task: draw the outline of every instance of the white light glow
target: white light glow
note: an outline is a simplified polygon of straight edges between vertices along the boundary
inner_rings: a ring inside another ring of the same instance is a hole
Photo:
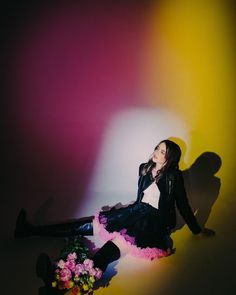
[[[126,204],[136,199],[137,184],[138,176],[138,168],[141,163],[147,161],[152,153],[155,146],[162,140],[171,137],[179,137],[187,143],[188,141],[186,127],[180,118],[178,118],[175,114],[163,109],[136,108],[123,111],[118,114],[113,120],[108,127],[104,139],[100,154],[98,154],[96,167],[93,173],[86,195],[86,201],[80,209],[79,216],[91,215],[100,208],[105,205],[113,205],[120,202]]]

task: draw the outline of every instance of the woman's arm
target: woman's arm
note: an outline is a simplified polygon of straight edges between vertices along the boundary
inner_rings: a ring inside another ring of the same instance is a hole
[[[182,173],[181,171],[178,171],[176,178],[175,191],[175,196],[177,208],[187,224],[189,228],[192,232],[194,234],[198,234],[202,232],[202,230],[197,221],[194,215],[191,207],[190,207],[185,188]]]

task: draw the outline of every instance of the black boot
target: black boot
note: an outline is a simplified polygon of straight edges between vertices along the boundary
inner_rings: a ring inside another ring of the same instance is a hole
[[[21,238],[28,237],[32,235],[33,226],[26,220],[26,211],[23,209],[21,209],[16,221],[16,225],[14,233],[14,237],[17,238]]]
[[[84,224],[79,226],[78,227],[74,229],[74,232],[80,235],[85,236],[93,236],[93,224],[92,222],[88,222]]]
[[[37,277],[41,278],[47,288],[50,288],[53,280],[53,272],[52,265],[51,261],[49,257],[46,253],[42,253],[38,256],[36,264],[36,271]]]
[[[71,222],[59,224],[46,225],[40,226],[33,226],[32,233],[33,231],[34,235],[40,236],[57,237],[68,237],[78,235],[88,236],[92,236],[93,234],[93,226],[92,222],[88,222],[82,221],[84,222],[78,221],[73,221],[75,222]]]
[[[93,216],[79,219],[74,221],[65,223],[48,225],[36,226],[31,225],[26,219],[26,211],[22,208],[17,219],[16,226],[14,234],[15,238],[20,238],[32,236],[37,236],[60,237],[67,237],[77,235],[93,235],[93,226],[92,224]]]
[[[118,247],[111,241],[109,241],[105,243],[95,254],[92,259],[93,259],[95,267],[96,267],[100,268],[103,272],[105,271],[109,263],[110,263],[120,258],[120,251]]]

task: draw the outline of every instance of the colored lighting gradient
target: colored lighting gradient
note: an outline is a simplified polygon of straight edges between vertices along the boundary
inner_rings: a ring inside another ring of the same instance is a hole
[[[205,152],[215,153],[223,163],[212,177],[213,181],[220,181],[220,192],[215,193],[215,197],[207,223],[208,227],[216,230],[216,237],[206,240],[194,239],[186,227],[173,233],[177,254],[154,262],[141,261],[128,256],[121,260],[117,266],[118,274],[114,276],[109,287],[96,290],[96,294],[161,294],[170,295],[179,293],[197,295],[207,285],[208,294],[231,294],[224,291],[225,283],[229,289],[233,281],[232,272],[222,273],[222,269],[230,267],[222,251],[227,250],[229,254],[235,253],[232,242],[235,238],[234,219],[236,202],[234,173],[236,144],[235,139],[235,51],[233,10],[235,6],[224,0],[175,1],[115,1],[111,3],[104,1],[58,1],[56,5],[39,4],[26,11],[16,28],[12,28],[5,46],[4,62],[5,78],[4,93],[6,110],[5,119],[7,134],[7,191],[10,197],[6,199],[6,214],[12,212],[12,197],[17,210],[24,205],[29,209],[31,217],[40,222],[50,222],[94,213],[102,205],[129,202],[135,200],[138,164],[148,159],[154,147],[161,139],[172,138],[180,144],[183,152],[180,168],[186,170]],[[207,180],[207,168],[201,172]],[[203,267],[205,261],[210,265],[208,269]]]
[[[170,138],[173,134],[184,141],[188,141],[186,131],[186,127],[181,120],[175,114],[163,109],[147,108],[139,108],[127,109],[114,116],[107,128],[95,169],[91,176],[86,195],[86,200],[81,209],[82,215],[90,215],[105,204],[111,206],[120,202],[125,204],[135,200],[137,192],[138,169],[140,164],[149,160],[155,146],[164,138]]]
[[[153,10],[150,25],[150,41],[148,48],[150,60],[147,72],[148,80],[146,91],[151,103],[157,106],[156,93],[160,97],[164,106],[178,113],[184,118],[192,137],[188,145],[191,151],[191,155],[189,159],[189,164],[194,161],[199,152],[205,149],[213,150],[223,157],[224,164],[220,173],[222,177],[228,177],[232,174],[234,146],[236,140],[232,137],[233,115],[235,110],[234,99],[235,88],[234,77],[235,73],[234,62],[234,47],[232,21],[226,4],[222,1],[216,1],[213,5],[212,1],[164,1]],[[223,154],[232,155],[230,158]]]

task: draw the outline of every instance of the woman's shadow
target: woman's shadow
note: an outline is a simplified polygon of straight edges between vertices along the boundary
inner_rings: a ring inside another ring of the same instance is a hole
[[[183,171],[184,181],[188,199],[192,209],[195,215],[200,226],[204,228],[210,215],[213,206],[219,195],[220,188],[221,184],[220,178],[214,175],[219,171],[222,163],[220,156],[213,152],[205,152],[201,154],[189,168]],[[175,230],[182,228],[185,224],[185,222],[177,210],[177,222]]]

